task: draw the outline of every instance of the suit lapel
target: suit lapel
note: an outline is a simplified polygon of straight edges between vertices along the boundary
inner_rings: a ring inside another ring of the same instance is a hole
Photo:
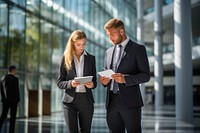
[[[108,66],[111,70],[113,65],[114,54],[116,46],[113,46],[111,50],[108,54],[109,54],[108,57]]]
[[[121,63],[122,63],[124,59],[127,55],[133,42],[130,40],[129,41],[126,46],[123,52],[122,57],[122,58],[118,67],[119,67]]]
[[[74,76],[77,77],[77,75],[75,65],[74,60],[72,63],[72,69],[74,73]]]
[[[87,71],[87,65],[89,64],[88,59],[88,55],[84,55],[84,65],[83,72],[83,76],[87,75],[86,69]]]

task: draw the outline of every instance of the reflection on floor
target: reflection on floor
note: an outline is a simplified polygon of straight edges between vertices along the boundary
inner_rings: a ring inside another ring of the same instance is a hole
[[[142,119],[142,128],[143,133],[200,133],[200,108],[194,108],[194,124],[190,124],[182,122],[176,122],[175,119],[175,107],[169,106],[165,106],[160,109],[160,111],[154,111],[153,107],[151,106],[145,106],[144,108],[143,106]],[[66,128],[66,127],[62,113],[55,113],[57,114],[53,114],[50,116],[45,116],[36,118],[22,119],[17,119],[16,124],[16,133],[67,133]],[[105,110],[102,106],[102,108],[96,108],[95,111],[93,119],[92,128],[92,133],[108,133],[107,123],[106,122]],[[2,131],[2,133],[8,133],[9,120],[4,125]]]

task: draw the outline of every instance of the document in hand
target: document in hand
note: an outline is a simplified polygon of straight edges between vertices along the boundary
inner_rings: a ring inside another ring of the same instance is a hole
[[[111,76],[116,73],[112,70],[110,69],[107,70],[98,72],[99,75],[103,77],[103,76],[108,77],[111,79],[113,78]]]
[[[86,76],[82,77],[75,77],[74,80],[77,81],[78,81],[82,84],[89,82],[91,82],[93,77],[94,76]]]

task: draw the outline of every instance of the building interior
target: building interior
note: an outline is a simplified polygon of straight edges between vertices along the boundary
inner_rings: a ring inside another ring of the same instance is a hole
[[[20,103],[18,107],[15,128],[15,133],[68,133],[63,116],[62,99],[64,91],[57,87],[58,72],[64,50],[70,35],[74,30],[81,29],[87,34],[87,44],[86,51],[94,55],[96,59],[96,72],[103,71],[104,58],[106,50],[112,46],[104,28],[104,26],[108,20],[115,17],[124,21],[126,32],[129,38],[145,46],[148,57],[151,75],[150,81],[141,85],[141,89],[144,105],[142,108],[142,133],[200,133],[200,16],[200,0],[95,0],[0,0],[0,77],[6,74],[10,65],[15,65],[18,71],[17,76],[19,78],[20,98]],[[95,102],[95,107],[91,132],[94,133],[108,133],[109,131],[106,120],[106,111],[105,107],[106,91],[99,79],[99,75],[97,75],[97,86],[93,91]],[[2,128],[2,133],[7,133],[9,130],[9,114]],[[2,106],[0,103],[0,114],[2,111]]]

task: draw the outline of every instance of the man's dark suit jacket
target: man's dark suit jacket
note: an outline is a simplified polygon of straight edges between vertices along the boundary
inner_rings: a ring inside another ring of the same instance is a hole
[[[9,75],[6,75],[5,79],[6,95],[6,97],[4,92],[3,90],[3,86],[1,82],[1,90],[2,102],[9,103],[18,103],[20,100],[19,87],[19,83],[18,78],[11,74],[7,74]]]
[[[143,45],[140,45],[130,40],[129,41],[126,46],[122,55],[122,58],[117,70],[117,73],[121,73],[125,75],[125,79],[126,83],[118,83],[119,87],[119,94],[120,98],[123,104],[129,108],[136,107],[142,107],[143,103],[141,94],[139,84],[144,83],[150,80],[150,73],[148,60],[145,48]],[[105,61],[105,65],[104,67],[108,69],[112,67],[111,66],[113,55],[114,46],[113,46],[106,51]],[[110,92],[111,80],[107,86],[107,91],[106,106],[108,109],[109,105]]]
[[[78,75],[76,75],[76,71],[74,61],[73,63],[72,70],[67,71],[65,65],[64,60],[65,60],[63,55],[63,57],[61,63],[58,77],[57,84],[60,89],[65,89],[65,94],[63,96],[62,102],[67,103],[71,103],[73,100],[75,96],[75,87],[74,89],[71,85],[71,81]],[[94,89],[95,88],[97,84],[96,79],[96,67],[95,58],[94,56],[87,53],[87,55],[84,55],[84,65],[83,76],[93,76],[93,79],[92,79],[94,86],[92,89]],[[86,91],[87,97],[88,97],[90,102],[94,103],[94,100],[91,89],[89,89],[85,86],[86,87]]]

